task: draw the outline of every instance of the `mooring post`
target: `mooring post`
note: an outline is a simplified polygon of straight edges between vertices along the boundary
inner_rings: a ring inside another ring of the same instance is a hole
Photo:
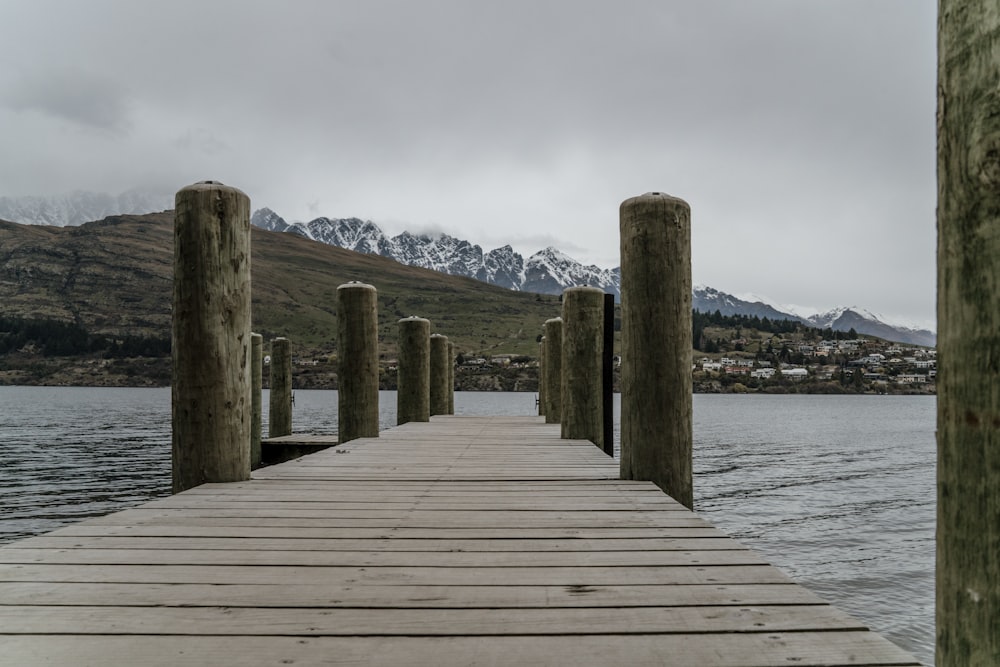
[[[398,370],[397,381],[397,425],[411,422],[428,422],[430,415],[430,320],[413,316],[399,320]]]
[[[263,356],[263,338],[261,334],[251,333],[251,455],[250,464],[252,470],[260,467],[262,459],[261,445],[262,433],[262,378]]]
[[[210,180],[182,188],[175,196],[173,305],[172,310],[172,491],[176,493],[207,482],[249,480],[252,408],[250,355],[251,299],[250,268],[250,200],[243,192]]]
[[[560,423],[561,419],[562,343],[563,320],[557,317],[547,320],[544,324],[544,335],[546,367],[544,376],[545,384],[545,423]]]
[[[603,330],[602,376],[603,440],[603,451],[610,456],[614,457],[614,441],[613,437],[614,415],[613,405],[614,399],[613,384],[614,331],[615,311],[615,299],[613,294],[605,292],[604,297]]]
[[[454,343],[449,340],[448,345],[448,370],[449,374],[448,383],[448,410],[447,414],[451,415],[455,414],[454,400],[455,392],[455,362]]]
[[[624,201],[620,208],[622,343],[621,390],[621,479],[651,480],[676,500],[689,508],[693,508],[692,455],[692,305],[690,225],[690,207],[683,200],[660,193],[648,193]]]
[[[377,289],[371,285],[355,282],[339,285],[337,292],[338,364],[338,439],[340,443],[364,437],[379,437],[379,392]]]
[[[602,359],[604,343],[604,292],[596,287],[571,287],[563,291],[562,379],[561,384],[561,437],[567,439],[585,439],[604,449]]]
[[[434,334],[429,336],[430,350],[430,384],[429,389],[430,415],[443,415],[448,414],[448,338],[440,334]]]
[[[997,77],[1000,72],[1000,13],[994,0],[940,0],[938,13],[937,202],[938,245],[937,344],[939,352],[937,383],[937,475],[936,664],[945,667],[972,665],[1000,665],[1000,277],[1000,96]]]
[[[272,340],[271,345],[269,404],[269,437],[278,437],[292,434],[292,364],[290,342],[287,338],[279,337]]]
[[[545,416],[545,371],[546,367],[545,358],[545,347],[544,336],[542,336],[539,342],[538,384],[538,416]]]

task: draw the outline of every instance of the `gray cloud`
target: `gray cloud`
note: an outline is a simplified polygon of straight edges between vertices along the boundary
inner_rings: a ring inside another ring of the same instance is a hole
[[[34,111],[84,126],[117,134],[126,133],[130,127],[128,96],[125,86],[116,81],[80,70],[66,69],[25,74],[2,93],[3,103],[9,108],[19,112]]]
[[[656,189],[686,198],[692,206],[695,280],[729,291],[763,293],[781,301],[829,306],[853,304],[927,320],[934,316],[934,207],[935,3],[931,0],[711,0],[527,1],[477,3],[455,0],[286,3],[176,0],[167,6],[97,0],[63,5],[60,22],[32,0],[15,0],[0,5],[0,60],[32,65],[0,83],[0,154],[20,156],[17,165],[0,163],[0,180],[13,196],[83,188],[120,192],[142,181],[173,189],[208,177],[232,183],[288,219],[355,216],[383,222],[395,232],[432,223],[486,247],[510,243],[525,253],[553,244],[574,257],[607,266],[617,263],[617,214],[622,199]],[[91,75],[85,84],[56,76],[68,62]],[[70,136],[58,127],[68,121],[109,136]],[[31,138],[60,133],[58,147]],[[536,249],[521,245],[537,237]]]

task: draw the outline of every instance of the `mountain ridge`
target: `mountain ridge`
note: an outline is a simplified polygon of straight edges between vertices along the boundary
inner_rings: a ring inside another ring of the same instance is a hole
[[[579,262],[551,246],[537,252],[526,259],[508,244],[485,252],[479,245],[445,234],[430,235],[404,232],[394,237],[387,236],[375,223],[355,218],[342,219],[319,217],[307,223],[289,223],[271,209],[263,208],[253,212],[253,225],[267,230],[293,234],[333,246],[385,257],[406,265],[426,268],[450,275],[465,276],[510,290],[556,295],[569,286],[588,284],[620,296],[620,268],[605,269]],[[173,198],[134,189],[117,196],[81,191],[54,197],[0,197],[0,218],[18,223],[48,226],[77,226],[85,222],[123,215],[137,215],[170,210]],[[810,315],[790,311],[756,298],[744,298],[699,285],[693,291],[693,305],[696,310],[794,320],[815,327],[864,333],[900,342],[931,346],[936,345],[936,335],[930,330],[890,323],[862,308],[844,307]]]
[[[253,225],[274,231],[297,234],[313,240],[369,254],[377,254],[405,264],[468,277],[513,290],[556,295],[572,285],[594,285],[620,298],[621,268],[606,269],[581,263],[550,246],[532,255],[526,260],[509,245],[485,253],[480,246],[448,235],[420,235],[404,232],[391,238],[375,223],[357,218],[333,219],[322,217],[306,223],[289,223],[271,209],[263,208],[254,212],[251,219]],[[745,315],[797,321],[815,328],[846,332],[851,330],[898,342],[933,347],[937,336],[929,330],[889,324],[869,311],[855,307],[844,307],[809,316],[785,311],[765,302],[746,300],[710,287],[698,285],[693,289],[693,308],[703,312],[719,311],[725,315]]]

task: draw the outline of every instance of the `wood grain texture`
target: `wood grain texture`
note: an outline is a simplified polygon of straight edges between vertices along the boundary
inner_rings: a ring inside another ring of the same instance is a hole
[[[937,413],[938,466],[936,607],[937,621],[936,653],[938,664],[945,666],[1000,664],[1000,75],[1000,6],[993,0],[940,0],[938,18],[938,208],[938,335],[939,361]]]
[[[177,495],[0,548],[0,641],[11,664],[326,664],[819,665],[917,665],[913,658],[811,593],[647,482],[618,480],[607,474],[617,466],[589,441],[560,439],[560,428],[537,417],[433,417],[429,423],[410,423],[293,461],[258,470],[250,481],[206,484]]]
[[[269,403],[268,425],[270,438],[290,435],[292,431],[292,355],[290,341],[282,336],[271,340]]]
[[[378,438],[379,426],[378,420],[379,406],[378,381],[379,377],[378,346],[377,293],[373,286],[357,282],[340,285],[337,290],[338,373],[338,438],[340,443],[366,437]]]
[[[563,323],[561,385],[561,433],[563,438],[589,440],[602,450],[604,442],[603,407],[604,293],[596,287],[571,287],[563,291],[562,319]]]
[[[251,381],[250,355],[251,295],[250,199],[242,191],[208,180],[182,189],[175,196],[174,263],[172,321],[172,488],[175,493],[207,482],[244,480],[250,477]]]
[[[621,478],[626,479],[650,480],[687,507],[693,507],[691,354],[692,348],[691,217],[689,205],[682,200],[659,193],[648,193],[625,201],[620,206],[622,345],[621,386]]]

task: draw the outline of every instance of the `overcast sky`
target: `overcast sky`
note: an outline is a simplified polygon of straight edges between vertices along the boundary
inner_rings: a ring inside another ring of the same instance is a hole
[[[290,221],[355,216],[373,220],[387,231],[443,231],[491,248],[508,243],[526,255],[552,244],[581,261],[608,267],[618,265],[618,206],[623,199],[652,190],[684,198],[692,207],[693,280],[732,293],[752,293],[817,310],[855,304],[894,319],[933,325],[935,278],[935,0],[580,0],[214,1],[0,0],[0,196],[43,195],[87,189],[115,194],[137,187],[171,192],[198,180],[215,179],[246,191],[255,209],[268,206]]]

